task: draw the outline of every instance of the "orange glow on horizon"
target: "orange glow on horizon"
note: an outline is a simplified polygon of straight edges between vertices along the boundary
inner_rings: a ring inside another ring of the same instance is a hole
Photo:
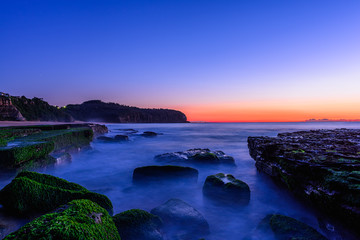
[[[348,121],[360,119],[360,108],[356,109],[356,106],[360,106],[358,103],[341,103],[317,102],[315,103],[310,101],[300,103],[262,102],[242,104],[224,104],[198,105],[188,106],[177,108],[178,109],[186,114],[188,121],[193,122],[201,121],[208,122],[299,122],[311,119],[349,120]]]

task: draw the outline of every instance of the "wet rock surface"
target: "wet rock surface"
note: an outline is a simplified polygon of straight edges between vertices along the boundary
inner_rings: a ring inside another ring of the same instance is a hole
[[[281,181],[294,193],[308,200],[317,206],[329,215],[342,219],[348,225],[358,230],[360,226],[360,130],[344,129],[337,129],[333,130],[320,130],[302,131],[290,133],[280,133],[276,138],[266,137],[248,137],[248,145],[251,157],[255,160],[257,169],[266,173],[276,179]]]
[[[198,148],[196,149],[190,149],[186,151],[169,153],[162,154],[155,156],[155,159],[160,162],[179,162],[181,163],[188,162],[204,164],[224,164],[235,165],[235,161],[234,158],[228,155],[221,151],[212,151],[209,149],[202,149]]]
[[[190,167],[177,166],[169,165],[163,166],[147,166],[141,167],[134,169],[133,176],[133,182],[138,183],[148,183],[161,181],[172,180],[179,180],[188,182],[192,182],[196,183],[197,181],[199,172],[195,169]]]
[[[185,202],[179,199],[170,199],[165,203],[151,210],[151,213],[160,217],[164,224],[163,230],[167,235],[168,239],[180,240],[181,239],[198,239],[205,236],[209,234],[209,225],[203,215],[194,208]]]
[[[141,239],[154,240],[162,240],[164,239],[160,230],[161,226],[162,226],[162,222],[160,218],[143,210],[137,209],[131,209],[115,215],[113,218],[115,224],[122,239],[125,240],[137,240]]]
[[[322,235],[313,228],[306,224],[293,218],[286,216],[278,214],[270,214],[265,217],[260,223],[257,228],[257,231],[273,233],[276,239],[281,240],[296,239],[323,240],[328,239]]]
[[[244,182],[240,180],[236,179],[236,178],[229,174],[218,173],[218,174],[208,176],[205,181],[203,188],[203,195],[211,199],[220,203],[239,204],[244,205],[249,203],[250,199],[250,189],[248,185]]]

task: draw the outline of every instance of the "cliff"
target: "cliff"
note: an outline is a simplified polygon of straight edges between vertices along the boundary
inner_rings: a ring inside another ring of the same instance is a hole
[[[145,109],[134,107],[126,106],[114,103],[106,103],[99,100],[92,100],[79,104],[75,104],[67,105],[65,109],[66,113],[67,113],[74,117],[75,120],[84,121],[95,121],[99,122],[120,123],[184,123],[188,121],[185,114],[179,111],[167,109]]]
[[[20,112],[13,104],[10,97],[8,95],[2,94],[4,95],[0,95],[0,121],[12,121],[10,120],[17,121],[21,121],[25,120],[25,119]]]
[[[62,109],[51,105],[44,101],[40,98],[36,98],[29,99],[23,96],[21,97],[10,96],[11,101],[13,105],[22,115],[27,121],[52,121],[65,122],[69,122],[74,121],[72,117]]]

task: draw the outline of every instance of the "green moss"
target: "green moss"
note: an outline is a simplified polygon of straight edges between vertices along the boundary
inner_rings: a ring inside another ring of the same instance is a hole
[[[4,239],[9,240],[15,239],[19,240],[48,239],[68,240],[79,239],[86,239],[101,240],[106,239],[117,240],[121,239],[119,235],[112,219],[105,209],[104,209],[92,201],[82,199],[84,200],[75,200],[59,208],[56,212],[47,214],[40,217],[27,224],[17,231],[9,235]]]
[[[296,154],[299,153],[304,153],[306,152],[302,149],[297,149],[299,150],[294,150],[291,152]]]
[[[293,239],[300,240],[306,240],[310,239],[315,240],[326,240],[326,238],[319,233],[314,229],[306,224],[299,221],[295,219],[281,215],[275,214],[268,217],[270,226],[273,232],[275,233],[276,239],[283,240]]]
[[[25,162],[36,159],[43,159],[51,152],[65,149],[78,148],[89,145],[93,137],[93,132],[91,128],[85,127],[81,127],[77,128],[74,128],[58,130],[44,131],[37,129],[27,129],[23,128],[15,129],[6,129],[0,130],[4,135],[13,137],[16,136],[17,145],[9,147],[0,147],[0,165],[8,167],[17,167]],[[19,138],[19,136],[26,136]]]
[[[116,226],[120,235],[124,239],[163,239],[158,231],[162,224],[161,219],[157,216],[149,213],[146,211],[138,209],[130,209],[132,210],[125,211],[114,216],[113,219]]]
[[[24,171],[18,174],[16,178],[12,180],[12,182],[3,188],[0,192],[0,203],[6,208],[16,212],[19,214],[42,213],[50,211],[63,204],[75,199],[89,199],[97,203],[112,213],[112,205],[109,199],[105,196],[101,194],[91,192],[79,185],[50,175]]]
[[[34,159],[45,158],[48,154],[54,150],[54,143],[52,142],[37,142],[39,143],[34,143],[22,144],[21,146],[17,146],[10,148],[0,148],[0,165],[8,167],[14,167],[18,166],[23,163],[32,159]]]

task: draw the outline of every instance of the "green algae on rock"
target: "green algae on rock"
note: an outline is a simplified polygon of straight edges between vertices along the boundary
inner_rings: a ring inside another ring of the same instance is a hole
[[[163,237],[159,229],[162,225],[162,222],[159,217],[149,213],[146,211],[138,209],[132,209],[118,214],[113,217],[114,222],[122,239],[129,240],[147,239],[148,240],[163,240]]]
[[[0,191],[0,203],[7,209],[21,215],[35,213],[43,213],[51,211],[57,208],[57,207],[75,199],[88,199],[97,203],[111,213],[113,208],[110,200],[104,195],[88,191],[88,190],[78,184],[69,182],[63,179],[49,175],[34,172],[22,171],[12,181]]]
[[[112,240],[121,240],[113,220],[106,210],[90,200],[82,199],[80,200],[74,200],[58,208],[55,212],[44,215],[37,218],[16,231],[8,235],[5,240],[13,240],[54,239],[65,240],[82,239],[105,240],[105,239]]]
[[[298,240],[324,240],[328,239],[313,228],[302,222],[290,217],[278,214],[270,214],[265,217],[260,223],[257,230],[264,231],[271,230],[274,234],[276,239],[281,240],[295,239]]]
[[[50,153],[65,150],[78,149],[85,146],[89,146],[94,134],[92,128],[90,125],[79,125],[83,127],[74,127],[70,125],[38,126],[15,127],[11,128],[0,128],[0,135],[2,140],[0,142],[0,166],[8,168],[17,168],[27,162],[46,158]]]
[[[218,173],[218,174],[208,176],[205,181],[203,188],[203,194],[207,197],[211,199],[216,201],[229,203],[240,204],[248,204],[250,199],[250,189],[248,185],[244,182],[235,178],[235,177],[229,174]]]

